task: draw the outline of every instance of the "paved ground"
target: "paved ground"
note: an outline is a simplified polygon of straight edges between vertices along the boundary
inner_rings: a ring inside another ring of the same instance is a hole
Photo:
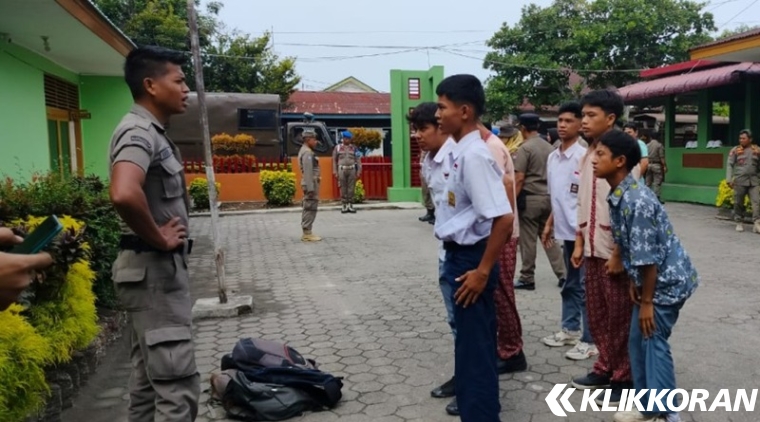
[[[239,337],[257,336],[288,341],[307,356],[316,358],[324,370],[345,377],[344,402],[333,411],[305,415],[303,422],[414,421],[451,421],[444,411],[445,401],[431,399],[428,391],[452,374],[452,343],[436,281],[436,245],[429,225],[416,221],[419,210],[375,210],[346,216],[334,211],[319,214],[315,231],[326,238],[319,244],[303,244],[299,241],[298,214],[289,213],[223,217],[222,232],[228,251],[228,278],[237,291],[255,296],[255,313],[238,319],[201,321],[197,325],[197,359],[206,389],[209,376]],[[668,210],[701,275],[703,284],[683,312],[672,339],[681,388],[708,388],[714,398],[720,388],[759,388],[755,381],[760,373],[760,318],[757,253],[760,236],[748,232],[737,234],[732,224],[714,219],[714,208],[669,203]],[[558,328],[560,296],[544,255],[540,255],[537,291],[517,293],[530,370],[501,378],[502,421],[560,421],[548,411],[544,398],[555,384],[586,372],[590,362],[579,364],[563,359],[563,350],[545,348],[538,340]],[[106,362],[64,417],[64,422],[126,422],[126,385],[129,369],[125,342],[113,348]],[[193,292],[196,297],[214,297],[213,265],[210,260],[209,219],[201,217],[193,219],[194,236],[199,239],[193,259]],[[758,413],[684,412],[684,421],[759,421]],[[611,421],[611,413],[574,413],[566,421]],[[204,394],[199,422],[222,419],[223,410],[206,407]],[[580,393],[570,400],[578,406]]]

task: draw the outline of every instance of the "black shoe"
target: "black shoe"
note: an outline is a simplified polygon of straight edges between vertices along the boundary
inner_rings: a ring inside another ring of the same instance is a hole
[[[431,391],[431,396],[435,398],[447,398],[455,396],[455,378],[453,377],[440,386],[436,388]]]
[[[432,225],[434,225],[436,220],[435,221],[435,217],[431,218],[433,219],[428,220],[428,223]]]
[[[610,386],[610,376],[606,374],[598,374],[591,371],[588,375],[572,379],[572,384],[574,388],[581,389],[595,389],[606,388]]]
[[[622,398],[622,394],[624,389],[632,389],[633,387],[632,383],[621,383],[611,382],[609,390],[607,389],[594,400],[599,405],[604,405],[605,399],[609,393],[609,400],[607,403],[608,405],[615,406],[619,405]]]
[[[563,277],[558,280],[558,287],[562,288],[566,281],[567,280]]]
[[[423,216],[418,218],[420,222],[428,222],[435,219],[435,214],[434,210],[428,210],[426,215]]]
[[[527,370],[527,363],[526,358],[522,350],[518,354],[506,360],[498,359],[497,364],[497,370],[498,374],[503,374],[519,372]]]
[[[446,412],[448,415],[455,416],[460,416],[456,396],[446,407]]]
[[[518,280],[515,284],[514,288],[520,290],[527,290],[531,291],[535,290],[535,282],[526,282],[522,280]]]

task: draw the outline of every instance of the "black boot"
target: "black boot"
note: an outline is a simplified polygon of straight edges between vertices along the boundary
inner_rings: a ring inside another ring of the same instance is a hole
[[[428,209],[426,215],[419,217],[419,221],[423,222],[427,222],[434,221],[435,219],[435,212],[434,210]]]

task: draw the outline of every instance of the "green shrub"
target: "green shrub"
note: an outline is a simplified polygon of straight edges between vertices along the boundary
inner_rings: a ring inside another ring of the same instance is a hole
[[[287,171],[275,171],[265,170],[260,172],[260,180],[265,197],[270,205],[279,206],[291,205],[296,192],[296,178],[294,173]]]
[[[24,305],[14,305],[0,314],[0,420],[11,422],[23,421],[28,415],[40,409],[44,404],[49,388],[45,381],[44,372],[46,366],[69,362],[74,351],[84,349],[93,341],[99,330],[92,284],[97,274],[91,269],[89,259],[93,250],[84,240],[85,224],[68,216],[59,216],[65,230],[47,250],[54,256],[54,265],[45,271],[44,282],[34,281],[24,294]],[[28,233],[35,229],[46,217],[28,217],[30,218],[11,222],[10,226]]]
[[[364,202],[366,194],[363,183],[361,180],[357,180],[355,187],[354,194],[354,203],[360,203]]]
[[[91,249],[91,266],[96,275],[93,288],[97,298],[97,305],[106,308],[114,308],[117,304],[116,297],[111,277],[111,267],[117,255],[120,232],[120,218],[111,204],[107,184],[96,176],[79,177],[75,176],[65,177],[52,173],[49,175],[39,176],[27,183],[17,183],[9,179],[0,184],[0,222],[6,223],[31,216],[67,215],[86,223],[84,237]]]
[[[195,178],[191,183],[188,189],[190,197],[193,199],[193,205],[195,210],[206,210],[210,209],[210,202],[207,179],[203,178]],[[217,198],[220,193],[221,184],[217,182],[215,184],[216,188]]]

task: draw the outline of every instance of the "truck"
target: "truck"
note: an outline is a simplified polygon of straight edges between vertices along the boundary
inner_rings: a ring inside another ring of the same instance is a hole
[[[258,158],[279,159],[296,156],[303,143],[302,134],[305,129],[313,129],[317,134],[318,144],[314,151],[320,156],[330,156],[336,143],[324,122],[316,121],[311,114],[305,113],[303,121],[283,124],[281,118],[281,102],[278,94],[228,93],[206,93],[206,100],[210,137],[223,132],[233,136],[241,133],[253,136],[256,140],[255,145],[244,153],[254,155]],[[167,127],[167,135],[179,148],[184,159],[200,160],[204,157],[202,128],[199,116],[199,107],[197,93],[191,92],[188,97],[186,112],[172,117]]]

